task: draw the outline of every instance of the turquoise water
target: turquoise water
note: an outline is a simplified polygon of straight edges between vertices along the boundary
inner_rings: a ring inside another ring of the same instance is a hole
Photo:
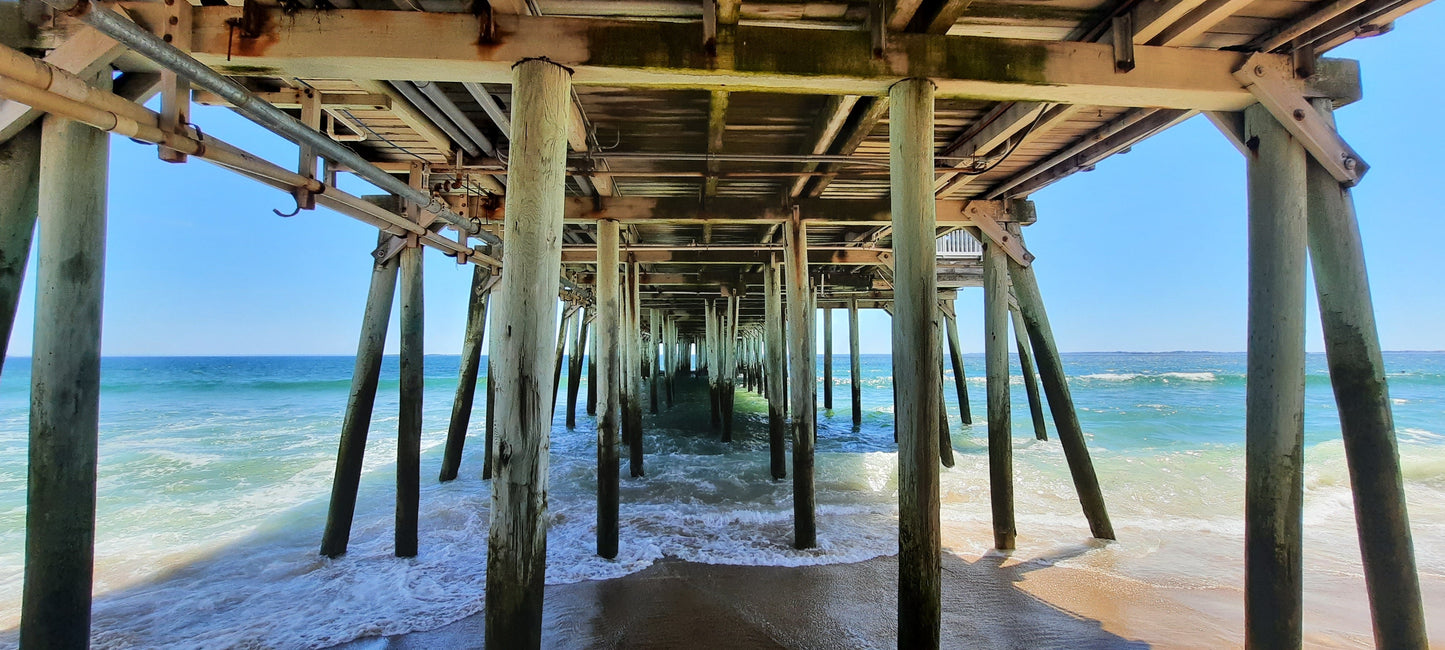
[[[109,358],[103,365],[94,637],[97,647],[299,647],[329,645],[362,636],[436,627],[482,609],[489,488],[480,478],[480,437],[470,440],[458,482],[435,483],[459,363],[455,357],[427,356],[420,556],[406,561],[390,557],[398,367],[388,357],[377,402],[351,551],[336,561],[316,556],[353,360],[349,358]],[[563,428],[560,407],[552,438],[548,581],[558,583],[625,575],[667,556],[702,562],[787,565],[857,561],[896,550],[896,477],[888,356],[862,358],[864,425],[851,425],[846,356],[835,359],[835,410],[820,412],[817,479],[820,547],[806,552],[791,549],[791,482],[768,479],[765,400],[740,391],[734,443],[725,446],[707,424],[706,399],[698,384],[684,385],[679,407],[646,419],[647,477],[622,480],[622,553],[612,562],[593,554],[595,448],[593,420],[581,414],[577,430]],[[1234,587],[1242,583],[1244,355],[1204,353],[1132,354],[1066,354],[1073,392],[1120,541],[1059,563],[1163,586]],[[1386,354],[1421,572],[1437,580],[1445,566],[1445,353]],[[1348,484],[1333,399],[1321,355],[1309,357],[1306,414],[1306,572],[1357,579],[1359,570]],[[1088,535],[1058,443],[1035,441],[1016,368],[1013,397],[1019,554],[1035,556],[1086,542]],[[0,611],[1,643],[13,643],[22,574],[28,384],[27,360],[10,359],[0,380]],[[966,356],[976,425],[961,425],[951,383],[947,392],[957,466],[943,471],[941,487],[946,546],[961,554],[985,553],[990,544],[982,358]]]

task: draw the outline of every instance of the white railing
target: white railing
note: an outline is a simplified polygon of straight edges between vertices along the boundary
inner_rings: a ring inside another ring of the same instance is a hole
[[[937,238],[936,244],[936,255],[940,258],[978,258],[982,256],[982,246],[977,240],[962,230],[956,230]]]

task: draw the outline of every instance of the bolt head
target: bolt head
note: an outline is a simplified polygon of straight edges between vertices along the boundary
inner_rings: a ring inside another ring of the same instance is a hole
[[[1303,109],[1295,109],[1292,114],[1293,119],[1297,121],[1302,121],[1305,119],[1306,115]]]
[[[1345,169],[1352,172],[1355,170],[1358,164],[1355,158],[1346,154],[1341,157],[1343,158],[1342,162]]]
[[[1264,76],[1265,70],[1262,65],[1256,65],[1253,71],[1255,75],[1260,77]]]

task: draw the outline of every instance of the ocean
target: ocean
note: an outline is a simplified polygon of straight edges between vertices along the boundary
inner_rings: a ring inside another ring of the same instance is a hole
[[[317,555],[353,360],[343,357],[110,358],[103,362],[93,642],[97,648],[324,647],[361,637],[435,628],[482,610],[490,490],[481,478],[483,383],[459,480],[436,483],[459,362],[456,357],[427,356],[419,557],[391,557],[398,360],[387,357],[374,416],[350,552],[334,561]],[[896,469],[889,356],[865,355],[862,361],[863,425],[852,426],[846,355],[837,355],[833,411],[820,410],[817,449],[818,549],[792,549],[791,481],[768,478],[766,401],[739,388],[734,441],[725,445],[710,426],[701,382],[685,384],[677,408],[645,417],[646,478],[621,480],[621,553],[612,561],[594,555],[595,428],[581,407],[576,430],[563,427],[563,393],[552,430],[548,583],[557,584],[625,576],[666,557],[713,564],[788,565],[855,562],[896,552]],[[1064,355],[1076,403],[1119,542],[1092,542],[1050,421],[1050,442],[1035,441],[1018,368],[1013,370],[1014,463],[1019,554],[1117,579],[1185,589],[1237,588],[1243,581],[1245,355],[1210,353]],[[1387,365],[1421,580],[1439,581],[1445,573],[1445,353],[1387,353]],[[1307,580],[1363,602],[1364,592],[1337,415],[1322,355],[1309,356],[1306,403],[1305,558]],[[9,359],[0,378],[0,629],[0,644],[15,644],[22,582],[27,452],[28,359]],[[991,546],[982,356],[965,357],[976,424],[961,425],[949,371],[948,410],[957,465],[942,471],[941,491],[946,550],[977,556]]]

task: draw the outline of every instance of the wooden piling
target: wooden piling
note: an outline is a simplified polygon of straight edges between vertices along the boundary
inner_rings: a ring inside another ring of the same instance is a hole
[[[597,498],[598,502],[597,527],[597,554],[609,559],[616,557],[619,543],[619,465],[618,442],[620,402],[620,358],[619,351],[620,319],[618,258],[619,224],[616,220],[604,219],[598,222],[598,259],[596,291],[596,354],[601,363],[601,372],[597,374],[599,407],[597,422]]]
[[[1010,386],[1008,344],[1009,323],[1008,308],[1009,287],[1005,254],[1001,246],[985,237],[983,256],[983,280],[985,299],[985,350],[987,389],[990,489],[995,549],[1010,550],[1014,548],[1016,529],[1014,518]]]
[[[895,378],[895,425],[899,446],[899,557],[898,648],[938,648],[940,637],[940,554],[939,485],[936,387],[941,345],[936,339],[936,207],[934,201],[934,85],[926,79],[912,78],[895,83],[890,90],[889,116],[891,206],[893,230],[895,294],[892,342]]]
[[[704,319],[708,364],[708,381],[710,404],[710,422],[715,429],[721,425],[720,388],[719,390],[720,370],[713,361],[718,345],[719,336],[717,332],[718,325],[714,299],[707,299],[705,303]]]
[[[29,454],[24,573],[19,642],[25,648],[87,648],[89,643],[94,545],[101,338],[106,219],[108,134],[80,123],[48,115],[43,117],[38,178],[39,245],[31,381]],[[99,81],[108,87],[108,76]]]
[[[726,360],[726,373],[723,378],[722,394],[723,422],[723,442],[731,442],[735,415],[736,381],[739,363],[739,350],[738,329],[740,298],[736,294],[727,297],[727,309],[726,324],[724,328],[724,353]]]
[[[816,361],[812,338],[811,302],[808,269],[806,227],[795,210],[790,221],[785,224],[785,264],[787,268],[787,327],[791,351],[790,359],[792,418],[793,478],[795,530],[794,546],[799,549],[816,547],[817,543],[815,512],[814,459],[815,398],[816,394],[814,369]]]
[[[943,357],[941,351],[938,359],[939,369],[938,382],[934,392],[938,401],[938,426],[940,462],[943,467],[952,468],[955,464],[954,451],[952,446],[951,431],[948,420],[945,397]],[[936,321],[939,331],[934,340],[937,344],[942,345],[943,336],[941,331],[943,324],[943,315],[940,307],[940,314]]]
[[[1116,539],[1072,399],[1061,357],[1057,348],[1032,267],[1024,267],[1009,259],[1008,266],[1012,285],[1038,366],[1039,376],[1081,505],[1094,537],[1101,539]],[[1022,242],[1021,235],[1016,227],[1010,227],[1009,234]]]
[[[362,465],[383,358],[386,335],[396,289],[399,261],[393,258],[384,264],[373,264],[370,287],[365,307],[349,395],[342,427],[330,502],[320,553],[328,557],[338,557],[346,552],[353,520]],[[389,235],[381,234],[382,243],[390,239]]]
[[[395,553],[396,557],[414,557],[417,553],[418,541],[417,537],[420,491],[420,446],[422,423],[424,380],[424,357],[423,248],[416,244],[401,251],[400,383],[396,482]]]
[[[1247,164],[1249,219],[1249,292],[1246,401],[1246,496],[1245,643],[1250,648],[1299,648],[1302,641],[1302,585],[1303,409],[1305,372],[1304,333],[1307,234],[1306,155],[1301,144],[1260,104],[1245,110],[1245,138],[1251,149]]]
[[[661,327],[659,310],[652,307],[649,311],[649,330],[650,338],[647,347],[647,356],[650,361],[649,389],[650,407],[650,412],[654,414],[659,413],[659,386],[662,374],[659,353],[661,341]]]
[[[785,331],[780,314],[782,310],[781,299],[781,280],[779,266],[770,260],[764,267],[764,288],[767,371],[769,378],[767,382],[769,424],[769,440],[770,474],[776,481],[787,477],[786,465],[786,418],[784,412],[785,391],[781,377],[787,371]]]
[[[631,374],[628,380],[629,399],[627,416],[632,438],[629,447],[629,473],[632,478],[644,477],[644,457],[641,406],[641,335],[640,268],[637,262],[633,261],[628,264],[629,313],[630,321],[625,330],[629,344]]]
[[[832,341],[833,337],[831,309],[825,308],[822,310],[823,322],[823,366],[824,380],[823,384],[824,406],[825,410],[831,411],[833,407],[833,353]]]
[[[439,481],[446,482],[456,479],[459,470],[473,406],[478,373],[480,369],[481,351],[485,335],[488,284],[491,277],[491,267],[483,264],[474,265],[465,334],[461,354],[459,380],[457,385],[439,477]]]
[[[487,416],[486,452],[482,459],[482,480],[487,481],[492,480],[492,458],[496,454],[497,440],[497,383],[491,380],[497,375],[492,374],[492,354],[487,354]]]
[[[1364,571],[1372,615],[1376,647],[1422,649],[1428,646],[1424,613],[1404,493],[1392,413],[1357,219],[1350,191],[1339,183],[1312,157],[1307,162],[1308,214],[1308,244],[1333,390],[1340,415],[1346,457],[1349,468]],[[1317,99],[1312,102],[1325,119],[1333,122],[1330,99]]]
[[[588,415],[596,416],[597,410],[597,365],[596,361],[597,349],[597,335],[593,334],[590,338],[589,343],[589,353],[587,358],[588,374],[586,404],[586,410]]]
[[[569,339],[576,338],[576,325],[574,317],[577,313],[577,306],[568,304],[564,309],[562,317],[558,325],[558,330],[554,354],[554,370],[552,388],[551,412],[554,417],[560,389],[565,355]]]
[[[1037,440],[1046,441],[1048,438],[1045,417],[1031,353],[1027,331],[1021,315],[1015,307],[1011,306],[1010,312],[1018,355],[1025,389],[1033,425]]]
[[[944,313],[947,338],[950,350],[950,358],[955,378],[955,387],[960,410],[960,418],[963,424],[970,426],[973,422],[969,401],[965,368],[957,328],[957,320],[955,314],[950,310]]]
[[[546,409],[549,339],[536,325],[556,321],[565,191],[568,120],[571,104],[570,71],[546,60],[526,59],[513,67],[512,136],[506,202],[507,279],[502,283],[502,319],[495,328],[497,384],[497,467],[493,486],[486,580],[485,647],[494,650],[540,647],[546,556],[547,458],[551,419]]]
[[[586,316],[587,310],[583,307],[577,314],[575,321],[576,334],[568,360],[568,390],[565,415],[567,428],[571,429],[576,427],[576,409],[581,383],[584,359],[584,353],[587,343],[589,327],[589,322]]]
[[[3,368],[4,356],[8,348],[30,251],[37,218],[41,132],[41,123],[37,121],[7,141],[0,143],[0,368]]]
[[[860,427],[862,423],[861,384],[861,363],[859,353],[859,337],[858,308],[856,298],[848,298],[849,327],[850,381],[852,416],[854,428]]]

